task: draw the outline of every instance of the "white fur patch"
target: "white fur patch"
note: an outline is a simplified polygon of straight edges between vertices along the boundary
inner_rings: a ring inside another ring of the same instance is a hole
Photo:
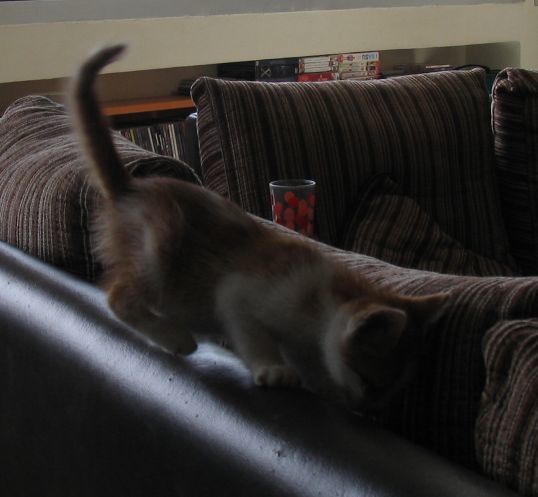
[[[225,316],[230,314],[230,309],[234,308],[237,315],[237,306],[241,307],[241,313],[247,313],[260,322],[267,323],[273,329],[299,333],[307,332],[317,338],[322,331],[321,327],[325,322],[325,316],[328,308],[331,304],[326,290],[328,279],[330,274],[327,267],[321,266],[316,268],[308,267],[284,276],[277,280],[273,277],[265,275],[251,275],[239,273],[235,273],[226,277],[217,290],[217,313]],[[314,289],[319,290],[321,300],[318,313],[314,317],[304,308],[305,298]],[[317,324],[312,324],[311,319]]]

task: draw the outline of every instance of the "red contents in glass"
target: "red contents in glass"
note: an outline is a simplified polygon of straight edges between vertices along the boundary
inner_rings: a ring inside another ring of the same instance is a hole
[[[284,199],[287,204],[288,205],[293,208],[297,207],[299,203],[299,199],[296,196],[294,192],[290,191],[289,191],[284,194]]]
[[[298,198],[296,194],[292,191],[286,191],[283,196],[283,201],[277,201],[273,197],[273,220],[278,223],[290,229],[295,230],[306,236],[313,236],[314,232],[314,227],[313,223],[314,217],[314,208],[316,201],[316,197],[314,193],[310,193],[304,198]]]

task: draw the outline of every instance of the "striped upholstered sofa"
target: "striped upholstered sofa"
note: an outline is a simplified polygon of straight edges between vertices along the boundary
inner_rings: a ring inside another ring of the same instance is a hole
[[[198,109],[198,130],[203,184],[234,200],[273,229],[300,236],[271,223],[267,184],[272,178],[309,177],[318,184],[317,245],[375,282],[412,294],[448,290],[454,294],[450,311],[431,333],[418,377],[374,424],[328,405],[306,392],[267,391],[254,388],[243,365],[223,351],[206,345],[187,359],[175,359],[148,347],[138,335],[111,316],[96,285],[100,271],[92,256],[93,240],[87,224],[101,200],[87,181],[64,108],[39,96],[16,101],[0,120],[0,348],[2,495],[144,495],[221,496],[258,495],[509,496],[508,486],[524,495],[537,495],[538,262],[537,257],[538,77],[525,71],[508,70],[500,74],[493,95],[493,113],[480,71],[414,76],[384,81],[311,84],[261,84],[200,79],[192,89]],[[185,164],[145,152],[116,136],[122,159],[133,175],[163,174],[194,182],[199,180]]]
[[[538,495],[538,73],[509,68],[499,74],[490,98],[481,69],[409,76],[387,80],[301,84],[266,84],[201,78],[191,90],[197,106],[201,167],[204,184],[239,203],[246,210],[263,218],[271,218],[268,183],[275,179],[308,178],[317,181],[317,236],[339,259],[377,282],[410,294],[450,290],[455,296],[452,308],[431,336],[431,343],[419,378],[391,408],[383,421],[385,426],[470,467],[476,467],[528,495]]]

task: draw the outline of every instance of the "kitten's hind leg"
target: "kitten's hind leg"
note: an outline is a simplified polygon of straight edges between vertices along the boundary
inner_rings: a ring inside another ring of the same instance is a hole
[[[153,343],[171,353],[186,355],[196,351],[197,345],[191,333],[184,329],[172,318],[158,314],[151,309],[151,301],[149,295],[140,290],[143,286],[132,281],[121,281],[117,280],[111,285],[108,292],[108,303],[113,312],[123,321],[144,334]]]

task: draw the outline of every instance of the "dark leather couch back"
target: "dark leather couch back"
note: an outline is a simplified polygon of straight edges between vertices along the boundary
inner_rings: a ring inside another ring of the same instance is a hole
[[[306,392],[254,388],[247,370],[235,357],[208,344],[188,358],[175,358],[148,346],[142,338],[114,318],[106,306],[102,291],[0,242],[0,461],[0,495],[13,497],[104,496],[344,496],[499,496],[512,494],[476,474],[461,469],[354,416],[324,403]]]

